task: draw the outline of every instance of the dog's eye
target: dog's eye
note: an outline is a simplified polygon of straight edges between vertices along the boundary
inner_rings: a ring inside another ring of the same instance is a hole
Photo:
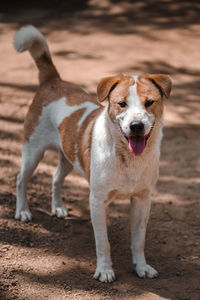
[[[121,108],[122,106],[122,108],[127,106],[127,103],[123,101],[118,103]]]
[[[153,100],[147,100],[145,104],[146,109],[147,108],[151,106],[154,102]]]

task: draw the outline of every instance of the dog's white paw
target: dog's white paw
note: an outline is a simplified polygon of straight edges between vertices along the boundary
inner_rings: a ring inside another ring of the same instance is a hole
[[[16,212],[15,217],[15,219],[18,219],[22,221],[20,222],[24,222],[31,221],[32,217],[32,215],[29,209],[27,209],[22,211]]]
[[[137,275],[141,278],[154,278],[159,276],[159,274],[154,268],[147,264],[145,265],[136,265],[136,271]]]
[[[58,207],[54,207],[52,210],[52,215],[56,215],[58,218],[62,218],[68,216],[68,211],[64,206],[60,206]]]
[[[93,277],[95,279],[99,279],[99,281],[107,283],[110,283],[114,281],[115,279],[115,274],[111,267],[97,267],[96,271]]]

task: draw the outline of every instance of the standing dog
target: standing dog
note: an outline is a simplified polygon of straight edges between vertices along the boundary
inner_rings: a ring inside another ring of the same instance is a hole
[[[133,263],[139,277],[147,277],[152,278],[158,276],[158,272],[146,263],[144,251],[146,228],[149,216],[152,192],[158,178],[159,170],[160,143],[162,137],[163,97],[169,97],[171,89],[171,79],[166,75],[159,74],[136,76],[119,75],[102,79],[97,87],[98,101],[94,100],[89,94],[77,85],[62,80],[52,62],[47,44],[42,34],[32,26],[26,26],[17,33],[14,39],[14,46],[18,52],[29,51],[38,67],[40,84],[26,117],[24,127],[24,143],[22,153],[22,161],[21,170],[17,178],[17,201],[15,218],[24,221],[31,220],[31,215],[26,198],[26,190],[28,181],[42,157],[45,150],[52,146],[58,149],[59,155],[59,164],[53,177],[52,192],[52,214],[62,218],[68,213],[62,202],[60,194],[61,186],[65,176],[72,170],[73,166],[83,175],[87,178],[90,184],[90,197],[91,218],[95,236],[97,259],[97,267],[93,277],[103,282],[111,282],[115,279],[110,253],[110,247],[107,235],[105,204],[107,200],[122,197],[131,199],[131,245],[133,257]],[[100,105],[104,101],[106,106]]]

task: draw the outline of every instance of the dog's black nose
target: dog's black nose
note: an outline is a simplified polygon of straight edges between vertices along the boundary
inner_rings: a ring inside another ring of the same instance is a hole
[[[144,133],[144,124],[140,121],[136,121],[138,122],[132,122],[130,125],[131,133],[135,135],[143,135]]]

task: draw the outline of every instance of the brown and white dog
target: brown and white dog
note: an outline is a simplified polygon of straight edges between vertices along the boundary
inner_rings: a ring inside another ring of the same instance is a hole
[[[115,279],[110,253],[110,247],[107,235],[105,204],[107,200],[123,197],[131,199],[131,245],[133,257],[133,263],[139,277],[147,277],[152,278],[158,276],[158,272],[146,263],[144,251],[146,228],[149,216],[152,192],[158,178],[159,169],[160,144],[162,136],[163,106],[163,97],[169,97],[171,89],[171,79],[166,75],[159,74],[136,76],[119,75],[102,79],[97,87],[98,101],[92,98],[85,90],[74,84],[62,80],[52,62],[47,44],[42,34],[32,26],[26,26],[17,33],[14,39],[14,46],[18,52],[29,50],[39,70],[40,85],[27,114],[24,126],[24,135],[25,141],[23,146],[21,170],[17,178],[17,201],[15,218],[24,221],[31,220],[32,216],[27,203],[26,194],[27,183],[42,157],[45,150],[53,146],[59,151],[59,165],[53,177],[52,194],[52,214],[62,218],[68,214],[67,209],[63,206],[60,194],[61,186],[65,176],[75,167],[81,174],[87,178],[90,184],[90,199],[91,216],[96,243],[97,267],[93,277],[103,282],[111,282]],[[100,105],[105,100],[106,106]]]

